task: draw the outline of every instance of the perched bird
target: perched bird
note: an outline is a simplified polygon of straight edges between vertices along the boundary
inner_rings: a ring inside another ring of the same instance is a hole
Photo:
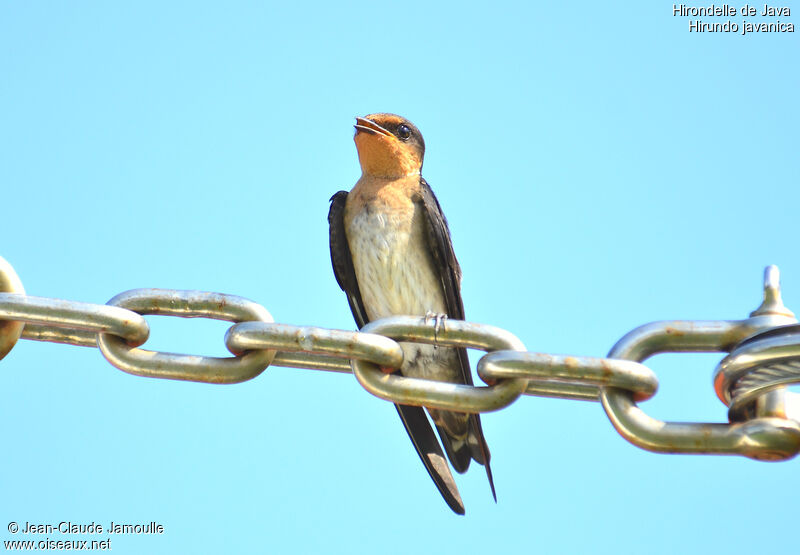
[[[351,310],[359,328],[371,321],[394,315],[446,316],[455,319],[464,319],[464,310],[460,292],[461,270],[454,253],[447,221],[433,192],[421,175],[425,146],[422,135],[410,121],[393,114],[380,113],[356,118],[355,142],[363,175],[350,192],[339,191],[332,197],[329,215],[331,257],[336,280],[347,296]],[[428,408],[428,412],[433,420],[452,466],[460,473],[466,472],[472,459],[485,466],[492,493],[496,497],[490,466],[490,453],[477,415]],[[439,444],[422,407],[397,404],[396,408],[422,461],[448,505],[458,514],[464,514],[463,503]],[[473,384],[466,349],[415,343],[401,343],[404,355],[401,375],[455,383]]]

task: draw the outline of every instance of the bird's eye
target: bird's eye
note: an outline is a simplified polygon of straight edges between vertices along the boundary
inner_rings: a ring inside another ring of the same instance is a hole
[[[411,130],[406,124],[401,124],[397,130],[397,135],[400,139],[405,141],[410,138],[411,134]]]

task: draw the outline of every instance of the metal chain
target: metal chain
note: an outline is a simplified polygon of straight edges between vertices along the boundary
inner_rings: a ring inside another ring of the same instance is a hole
[[[424,317],[398,316],[372,322],[358,332],[275,323],[266,308],[241,297],[219,293],[157,289],[138,289],[124,292],[102,305],[26,295],[13,267],[0,257],[0,360],[11,350],[19,338],[99,348],[105,359],[118,369],[139,376],[213,383],[236,383],[254,378],[271,365],[352,373],[368,392],[393,402],[466,412],[489,412],[507,407],[523,395],[601,402],[614,427],[628,441],[649,451],[674,453],[737,454],[760,460],[784,460],[800,453],[800,395],[786,391],[787,384],[800,383],[800,325],[781,301],[777,267],[769,266],[765,271],[764,302],[748,319],[733,321],[675,321],[655,322],[638,327],[619,340],[605,359],[529,352],[511,332],[492,326],[448,319],[442,329]],[[718,366],[714,382],[717,395],[729,408],[729,423],[665,423],[649,416],[636,405],[655,396],[659,384],[655,373],[642,363],[652,355],[668,352],[731,352]],[[149,337],[148,314],[210,318],[232,322],[224,341],[233,356],[222,358],[155,352],[140,348]],[[477,373],[487,386],[472,386],[405,377],[384,370],[401,368],[404,356],[398,341],[477,349],[487,352],[477,363]]]

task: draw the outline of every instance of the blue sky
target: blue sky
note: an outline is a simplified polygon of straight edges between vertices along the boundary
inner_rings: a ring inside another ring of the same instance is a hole
[[[0,8],[0,254],[14,266],[29,294],[100,303],[129,288],[152,287],[216,291],[241,295],[264,305],[279,322],[349,329],[355,324],[330,268],[327,239],[328,197],[353,186],[360,174],[352,136],[353,117],[379,111],[399,112],[418,125],[427,143],[424,174],[444,206],[461,266],[467,318],[511,330],[533,351],[602,357],[627,330],[656,319],[744,319],[759,303],[763,266],[780,265],[786,305],[800,312],[800,261],[797,256],[799,43],[797,33],[693,34],[668,2],[440,4],[417,2],[272,5],[257,2],[5,3]],[[431,484],[390,404],[366,394],[352,376],[274,367],[243,385],[217,386],[133,377],[110,367],[96,349],[23,341],[0,364],[0,426],[5,440],[0,472],[0,539],[11,539],[6,522],[160,522],[166,529],[161,537],[116,536],[111,547],[118,553],[410,552],[665,553],[751,552],[784,549],[796,504],[797,462],[762,463],[736,457],[672,456],[643,452],[618,436],[598,404],[529,398],[483,418],[499,497],[495,506],[480,468],[457,478],[468,515],[453,516]],[[711,374],[721,354],[659,356],[648,363],[660,377],[660,392],[642,408],[659,419],[724,422],[727,411],[712,392]],[[226,323],[150,316],[149,349],[223,356]]]

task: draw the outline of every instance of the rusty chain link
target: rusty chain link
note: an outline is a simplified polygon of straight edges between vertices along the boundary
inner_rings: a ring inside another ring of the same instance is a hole
[[[352,373],[368,392],[392,402],[467,412],[489,412],[509,406],[523,394],[600,402],[616,430],[631,443],[649,451],[675,453],[737,454],[760,460],[785,460],[800,453],[800,395],[787,391],[788,384],[800,383],[800,325],[781,300],[777,267],[766,268],[763,303],[748,319],[732,321],[675,321],[655,322],[638,327],[620,339],[605,358],[583,357],[528,352],[517,337],[505,330],[492,326],[448,319],[442,329],[424,317],[398,316],[372,322],[358,332],[275,323],[266,308],[235,295],[194,291],[139,289],[124,292],[101,305],[26,295],[22,284],[12,267],[0,257],[0,359],[10,352],[19,338],[98,348],[104,357],[118,369],[140,376],[213,383],[236,383],[254,378],[271,365]],[[729,423],[667,423],[650,417],[636,404],[654,397],[658,387],[657,376],[643,362],[652,355],[668,352],[729,352],[716,369],[714,385],[717,396],[729,407]],[[155,352],[140,348],[149,338],[148,314],[209,318],[233,322],[225,336],[225,346],[234,356],[222,358]],[[430,343],[447,347],[463,347],[487,351],[477,364],[477,373],[487,386],[473,386],[432,381],[383,372],[401,367],[404,355],[397,341]]]

